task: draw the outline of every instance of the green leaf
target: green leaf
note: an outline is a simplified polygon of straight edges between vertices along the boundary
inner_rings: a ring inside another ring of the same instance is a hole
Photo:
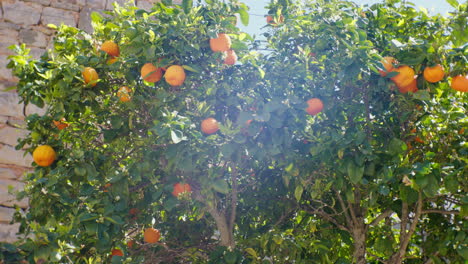
[[[458,1],[456,0],[446,0],[446,2],[450,4],[452,7],[456,8],[460,5]]]
[[[426,90],[419,90],[415,93],[413,93],[413,98],[416,99],[423,101],[426,101],[431,100],[431,97],[428,91]]]
[[[183,0],[182,5],[184,11],[187,15],[189,13],[193,5],[193,0]]]
[[[302,196],[303,191],[304,191],[302,186],[301,185],[297,185],[294,192],[294,195],[297,201],[300,201]]]
[[[255,259],[259,258],[258,257],[258,255],[256,251],[252,248],[246,248],[245,251],[249,254]]]
[[[249,16],[248,12],[244,9],[239,9],[237,13],[240,15],[240,18],[243,25],[246,26],[249,24]]]
[[[212,185],[211,185],[214,190],[218,192],[223,194],[227,194],[229,191],[229,187],[227,182],[223,179],[218,179],[214,181]]]
[[[93,11],[90,16],[91,17],[91,21],[94,23],[99,23],[101,22],[103,18],[102,15],[97,12],[95,12]]]
[[[347,167],[347,173],[350,179],[351,183],[355,184],[360,183],[364,174],[365,167],[363,166],[357,166],[352,160],[348,160]]]

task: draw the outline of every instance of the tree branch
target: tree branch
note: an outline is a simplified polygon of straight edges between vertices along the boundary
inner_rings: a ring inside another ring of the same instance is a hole
[[[412,236],[416,229],[419,219],[421,215],[423,202],[422,198],[422,194],[419,190],[418,197],[418,202],[417,202],[415,215],[411,224],[410,228],[403,238],[400,238],[400,242],[399,257],[402,258],[405,254],[407,247]]]
[[[305,211],[310,214],[315,214],[319,215],[336,226],[340,229],[344,231],[350,232],[350,230],[345,226],[341,224],[325,212],[320,210],[312,210],[312,211],[306,208],[301,208]]]
[[[238,172],[236,167],[235,166],[232,168],[231,177],[232,184],[231,201],[231,208],[230,217],[228,225],[230,230],[233,230],[236,216],[237,202],[238,189],[237,180],[237,176]]]
[[[461,213],[458,211],[451,211],[443,210],[433,209],[429,209],[427,210],[422,210],[421,214],[427,214],[432,213],[448,215],[457,215]]]
[[[388,217],[395,212],[392,211],[394,210],[389,209],[385,211],[378,216],[368,225],[372,226],[375,226],[376,225],[384,219]]]
[[[353,226],[353,224],[349,215],[347,211],[347,207],[346,207],[344,202],[342,198],[340,193],[337,190],[336,193],[340,204],[344,213],[346,221],[348,228],[352,228]]]

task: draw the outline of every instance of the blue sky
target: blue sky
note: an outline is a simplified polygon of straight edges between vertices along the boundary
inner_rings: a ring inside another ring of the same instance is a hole
[[[245,27],[239,23],[241,29],[250,34],[255,34],[259,36],[261,30],[259,26],[260,25],[262,26],[266,24],[264,16],[267,12],[264,8],[271,0],[244,0],[243,2],[247,4],[250,8],[250,21],[249,26]],[[448,12],[453,9],[445,0],[409,0],[417,6],[427,8],[431,14],[439,13],[444,15]],[[372,4],[382,2],[385,0],[354,0],[354,2],[364,5],[365,4]],[[458,0],[459,2],[463,2],[463,0]]]

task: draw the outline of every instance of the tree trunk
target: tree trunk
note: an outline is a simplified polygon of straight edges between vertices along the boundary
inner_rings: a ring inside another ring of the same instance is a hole
[[[233,228],[231,228],[228,224],[226,216],[220,212],[213,208],[209,208],[208,210],[211,215],[214,219],[218,230],[220,233],[220,237],[221,241],[219,245],[224,246],[231,248],[235,248],[235,243],[233,233]]]
[[[354,242],[353,263],[358,264],[366,264],[366,229],[364,224],[363,223],[354,227],[352,230],[352,234]]]
[[[401,255],[398,253],[397,253],[393,255],[392,256],[388,261],[387,263],[390,264],[402,264],[403,262],[403,256],[399,256]]]

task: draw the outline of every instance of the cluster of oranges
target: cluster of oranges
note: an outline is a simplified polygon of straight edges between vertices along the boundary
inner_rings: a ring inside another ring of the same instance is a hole
[[[210,47],[213,52],[223,52],[225,57],[223,63],[229,65],[234,65],[237,61],[237,56],[235,52],[231,47],[232,42],[231,41],[230,36],[224,33],[221,33],[217,35],[217,38],[214,38],[210,39]]]
[[[415,92],[418,91],[417,82],[418,76],[412,68],[406,65],[401,65],[395,69],[394,64],[398,63],[395,58],[391,57],[384,57],[382,61],[383,69],[379,70],[381,76],[385,77],[390,72],[397,72],[398,74],[390,78],[396,85],[401,93]],[[426,81],[430,83],[436,83],[443,80],[445,76],[445,71],[442,65],[438,64],[431,67],[429,66],[424,68],[423,76]],[[451,84],[451,88],[457,91],[468,92],[468,76],[458,75],[452,78]]]
[[[141,77],[145,82],[155,83],[159,81],[164,77],[167,83],[172,86],[179,86],[184,83],[186,76],[184,68],[179,65],[173,65],[168,68],[154,66],[152,63],[145,63],[140,70]],[[107,53],[111,57],[106,63],[111,64],[117,61],[117,58],[120,54],[119,46],[114,42],[110,40],[106,40],[101,46],[101,50]],[[91,87],[96,86],[99,79],[99,76],[95,69],[91,67],[85,67],[82,73],[85,84]],[[131,99],[131,94],[132,90],[126,86],[121,86],[117,92],[117,96],[121,102],[129,102]]]

